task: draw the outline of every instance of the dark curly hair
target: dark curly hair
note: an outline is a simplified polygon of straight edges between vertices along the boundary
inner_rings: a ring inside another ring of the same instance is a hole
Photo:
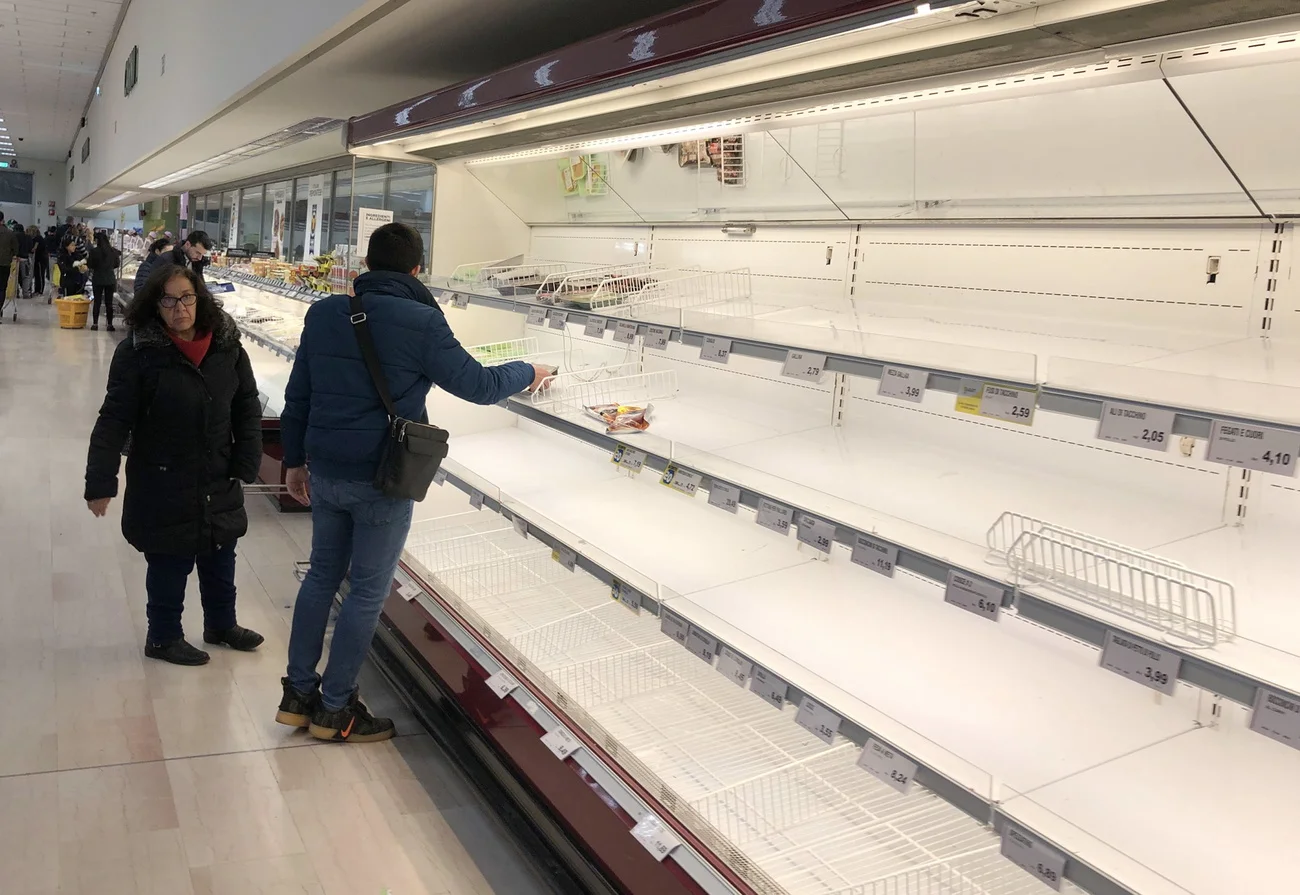
[[[195,330],[200,333],[213,332],[220,319],[221,302],[211,294],[201,278],[189,268],[169,263],[155,269],[127,307],[125,317],[127,325],[137,327],[157,319],[165,327],[158,308],[167,282],[176,277],[187,278],[197,296],[195,311]]]

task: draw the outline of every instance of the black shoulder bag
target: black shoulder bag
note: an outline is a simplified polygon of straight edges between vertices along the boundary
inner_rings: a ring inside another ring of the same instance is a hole
[[[351,299],[351,319],[361,352],[373,382],[390,419],[381,459],[373,485],[388,497],[420,501],[424,499],[441,463],[448,454],[448,432],[437,427],[401,418],[397,413],[381,365],[360,297],[353,295]]]

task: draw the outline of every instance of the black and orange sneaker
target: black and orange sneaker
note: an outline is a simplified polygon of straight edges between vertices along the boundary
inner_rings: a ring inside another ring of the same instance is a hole
[[[318,688],[307,694],[301,693],[292,687],[288,678],[282,678],[283,696],[276,717],[278,723],[288,726],[300,728],[308,727],[312,714],[318,710],[320,694]]]
[[[339,710],[331,712],[319,706],[310,719],[309,734],[319,739],[334,742],[370,743],[391,739],[395,734],[395,725],[391,719],[374,717],[354,692],[347,705]]]

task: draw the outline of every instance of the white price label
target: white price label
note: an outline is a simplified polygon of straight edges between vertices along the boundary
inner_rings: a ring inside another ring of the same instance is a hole
[[[734,514],[738,512],[741,494],[739,487],[715,480],[710,484],[709,495],[709,504]]]
[[[507,671],[503,670],[486,679],[486,684],[499,698],[504,700],[507,696],[520,686],[519,681]]]
[[[790,350],[787,355],[782,371],[782,375],[806,381],[817,382],[821,380],[827,360],[826,354],[819,354],[798,350]]]
[[[753,670],[753,663],[727,646],[720,646],[717,670],[734,683],[743,688],[747,685]]]
[[[958,411],[1025,425],[1032,425],[1038,395],[1034,390],[1020,389],[989,383],[963,381],[956,405]]]
[[[1003,595],[1003,587],[990,582],[978,580],[954,570],[950,570],[944,597],[945,601],[985,618],[996,621],[999,617]]]
[[[474,509],[481,510],[484,504],[485,496],[483,492],[473,489],[470,493],[470,504]]]
[[[663,633],[682,645],[686,645],[689,634],[689,624],[682,619],[669,611],[662,611],[660,628]]]
[[[1206,459],[1213,462],[1288,476],[1295,476],[1297,455],[1300,451],[1300,433],[1271,428],[1232,423],[1214,420]]]
[[[760,499],[758,506],[756,520],[758,525],[784,535],[788,533],[793,520],[793,509],[766,499]]]
[[[603,339],[607,324],[606,318],[597,316],[589,316],[584,327],[584,336],[591,338]]]
[[[513,529],[520,537],[527,538],[528,534],[528,523],[522,516],[515,516],[513,520]]]
[[[648,348],[662,351],[667,349],[669,338],[669,328],[661,326],[648,326],[644,341],[645,347]]]
[[[617,580],[613,580],[611,591],[612,598],[637,614],[640,614],[641,608],[640,595],[636,590]]]
[[[674,464],[668,464],[661,479],[661,484],[687,496],[694,497],[700,486],[702,479],[701,474],[679,467]]]
[[[1009,860],[1056,891],[1061,891],[1064,878],[1066,859],[1061,853],[1022,830],[1007,822],[1002,834],[1001,855]]]
[[[728,362],[732,347],[732,340],[711,336],[703,337],[700,360],[724,364]]]
[[[575,571],[576,565],[576,553],[568,548],[559,546],[552,550],[552,560],[558,563],[567,570],[571,572]]]
[[[752,676],[750,680],[750,690],[778,709],[783,709],[788,695],[788,683],[772,672],[756,664],[752,668]]]
[[[615,330],[613,340],[620,343],[630,344],[634,343],[637,333],[637,324],[633,322],[618,321],[615,326]]]
[[[1104,402],[1097,437],[1102,440],[1163,452],[1167,450],[1171,441],[1175,413],[1171,410],[1163,410],[1112,402]]]
[[[688,650],[707,663],[712,664],[717,652],[717,640],[694,626],[690,626],[686,644]]]
[[[565,727],[557,727],[542,737],[541,740],[557,758],[564,760],[581,748],[581,744]]]
[[[451,307],[458,309],[467,309],[469,304],[469,299],[468,295],[457,293],[452,295],[451,300]]]
[[[419,595],[421,591],[419,587],[412,583],[408,582],[400,585],[398,592],[401,597],[409,602],[415,600]]]
[[[543,307],[534,306],[529,309],[526,322],[530,325],[541,326],[546,321],[547,309]]]
[[[611,462],[634,473],[638,473],[643,469],[647,456],[644,452],[620,444],[611,455]]]
[[[559,310],[551,310],[548,315],[549,327],[554,330],[561,330],[565,329],[568,319],[568,312]]]
[[[823,553],[829,554],[835,539],[836,528],[834,524],[811,516],[801,514],[797,527],[797,540]]]
[[[1295,698],[1260,687],[1258,692],[1250,724],[1250,729],[1300,750],[1300,705]]]
[[[905,794],[910,792],[919,766],[893,749],[869,737],[856,764],[898,792]]]
[[[920,370],[884,365],[877,395],[919,404],[923,402],[928,382],[928,374]]]
[[[430,291],[436,302],[442,303],[447,298],[449,294],[447,291],[434,289]]]
[[[632,834],[652,855],[657,861],[662,862],[670,855],[672,851],[681,845],[681,840],[656,817],[649,813],[633,828]]]
[[[447,481],[448,475],[446,470],[440,468],[435,474],[433,481],[435,485],[442,486]]]
[[[858,535],[855,540],[851,556],[851,562],[863,566],[887,577],[893,577],[900,549],[896,546],[887,544],[865,535]]]
[[[1181,664],[1181,657],[1165,647],[1118,632],[1108,630],[1100,658],[1101,666],[1142,685],[1171,696],[1175,689]]]
[[[811,732],[820,739],[828,744],[832,743],[842,721],[841,717],[832,710],[818,702],[809,696],[804,696],[795,719],[798,724]]]

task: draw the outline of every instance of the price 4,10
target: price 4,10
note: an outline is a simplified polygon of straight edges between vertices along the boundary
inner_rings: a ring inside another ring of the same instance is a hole
[[[1292,454],[1288,452],[1274,451],[1266,451],[1260,456],[1263,462],[1272,466],[1289,466],[1292,462]]]

